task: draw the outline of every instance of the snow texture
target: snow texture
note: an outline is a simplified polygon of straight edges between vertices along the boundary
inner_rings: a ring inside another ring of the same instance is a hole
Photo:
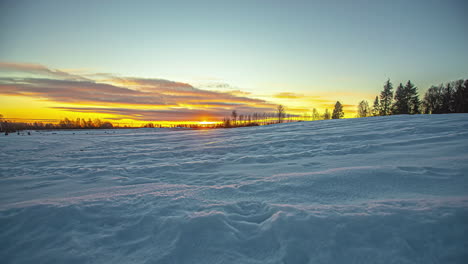
[[[468,114],[400,116],[306,122],[231,129],[173,131],[168,129],[98,130],[35,132],[30,136],[15,135],[0,136],[0,263],[466,263],[468,257]]]

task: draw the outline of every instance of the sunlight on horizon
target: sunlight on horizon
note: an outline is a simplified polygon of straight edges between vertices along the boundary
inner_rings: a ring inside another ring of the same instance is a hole
[[[2,26],[0,50],[0,111],[6,118],[26,120],[56,120],[81,117],[105,119],[114,122],[141,124],[151,122],[220,122],[234,110],[243,115],[271,112],[280,104],[285,105],[287,113],[299,116],[309,115],[315,107],[322,115],[326,109],[332,111],[336,100],[342,103],[346,118],[355,117],[357,104],[366,99],[370,105],[388,78],[396,85],[410,80],[416,84],[421,95],[431,86],[466,77],[468,53],[464,44],[468,41],[465,15],[466,3],[460,0],[446,1],[305,1],[268,1],[262,4],[258,1],[213,2],[209,1],[189,2],[140,1],[140,5],[125,1],[117,1],[111,5],[98,1],[15,1],[7,0],[0,3],[0,22]],[[451,39],[441,45],[433,39]]]

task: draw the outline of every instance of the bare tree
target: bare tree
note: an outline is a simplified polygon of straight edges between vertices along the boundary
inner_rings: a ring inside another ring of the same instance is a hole
[[[231,126],[230,118],[224,118],[223,121],[223,126],[226,128],[232,127]]]
[[[371,111],[368,102],[366,100],[362,100],[359,104],[358,106],[357,113],[357,117],[367,117],[371,115]]]
[[[232,116],[232,120],[234,124],[235,127],[237,119],[237,114],[236,110],[233,110],[231,116]]]
[[[242,125],[244,120],[244,115],[240,114],[238,117],[238,121],[239,125],[243,126]]]
[[[277,113],[278,123],[282,123],[285,116],[285,109],[283,105],[278,105],[277,108]]]
[[[315,120],[319,120],[320,118],[320,114],[315,107],[314,109],[313,107],[312,114],[312,119]]]

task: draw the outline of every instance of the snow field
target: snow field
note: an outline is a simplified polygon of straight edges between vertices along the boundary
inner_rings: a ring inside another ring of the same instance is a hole
[[[162,129],[116,130],[34,132],[32,136],[0,136],[0,257],[3,263],[304,263],[464,263],[468,257],[468,180],[468,114],[399,116],[307,122],[232,129],[174,131]]]

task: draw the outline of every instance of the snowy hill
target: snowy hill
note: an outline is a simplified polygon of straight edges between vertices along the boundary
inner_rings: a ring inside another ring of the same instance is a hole
[[[306,122],[231,129],[175,131],[161,130],[122,130],[97,133],[46,132],[29,136],[0,136],[0,258],[2,263],[466,263],[468,254],[468,114],[400,116]]]

